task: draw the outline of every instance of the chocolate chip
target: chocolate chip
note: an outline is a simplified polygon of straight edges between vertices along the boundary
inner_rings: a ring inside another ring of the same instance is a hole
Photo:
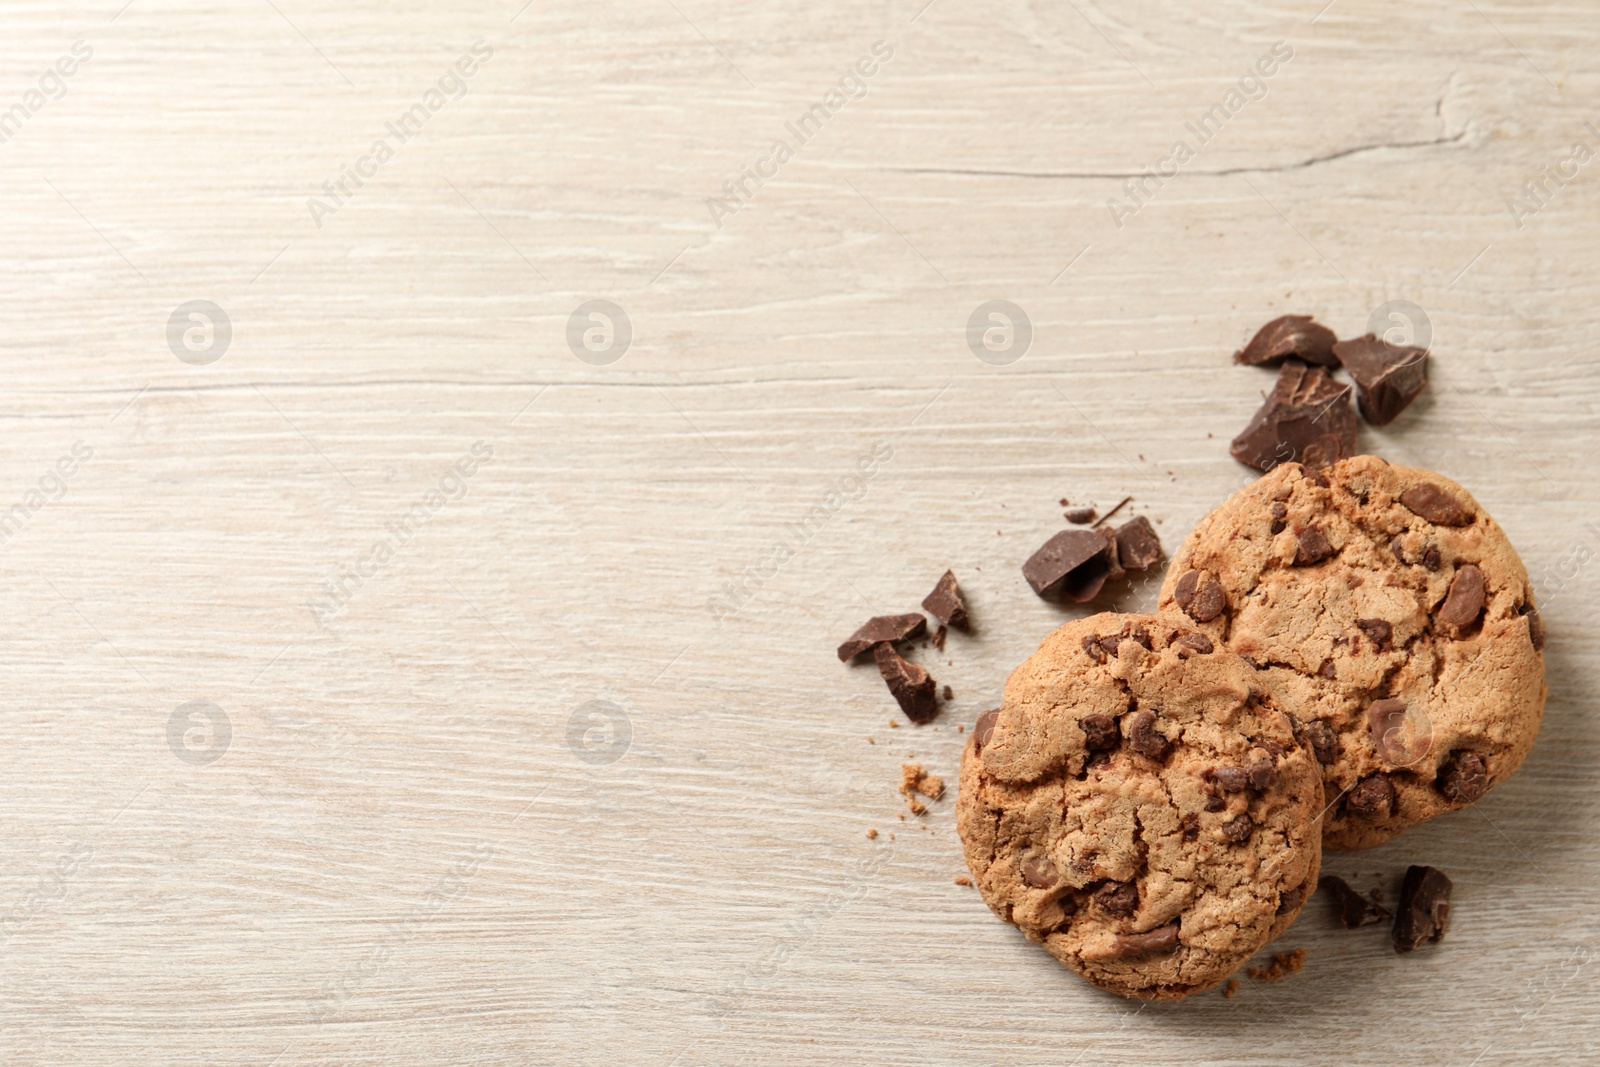
[[[1083,507],[1069,510],[1064,513],[1065,520],[1076,525],[1086,525],[1094,522],[1097,517],[1097,510],[1092,507]]]
[[[1371,334],[1363,337],[1341,342],[1333,346],[1333,353],[1355,381],[1358,388],[1358,406],[1363,416],[1374,426],[1385,426],[1394,420],[1426,387],[1428,379],[1428,351],[1422,348],[1391,345]]]
[[[1153,645],[1152,640],[1148,632],[1143,627],[1134,627],[1127,635],[1127,639],[1130,639],[1148,651],[1153,651]]]
[[[1430,545],[1425,551],[1422,560],[1424,567],[1431,572],[1437,572],[1440,568],[1442,564],[1442,559],[1438,547]]]
[[[1363,897],[1338,876],[1326,875],[1319,879],[1318,887],[1331,895],[1335,917],[1345,928],[1354,929],[1388,920],[1391,916],[1389,912],[1378,904]]]
[[[914,639],[924,634],[926,630],[926,619],[919,613],[872,617],[838,648],[837,653],[841,662],[847,662],[873,649],[879,645]]]
[[[1035,593],[1041,596],[1050,596],[1059,592],[1076,602],[1083,603],[1094,598],[1116,568],[1114,539],[1092,530],[1066,530],[1055,535],[1036,551],[1023,565],[1023,573]]]
[[[1171,752],[1173,745],[1171,741],[1155,729],[1156,716],[1148,710],[1142,710],[1135,713],[1129,722],[1128,735],[1129,747],[1135,752],[1157,761],[1165,759]]]
[[[1337,761],[1340,749],[1338,735],[1329,724],[1320,720],[1311,720],[1303,723],[1303,732],[1319,764],[1329,766]]]
[[[1367,636],[1374,646],[1376,651],[1382,652],[1391,650],[1392,646],[1393,629],[1392,624],[1384,620],[1374,619],[1358,619],[1356,624]]]
[[[1449,917],[1452,882],[1440,870],[1426,866],[1409,866],[1404,879],[1392,934],[1396,952],[1411,952],[1426,942],[1439,942],[1445,934]]]
[[[1080,720],[1079,724],[1085,735],[1085,748],[1091,751],[1097,751],[1115,749],[1120,743],[1120,731],[1117,721],[1111,717],[1103,714],[1091,714]]]
[[[1322,677],[1329,680],[1337,680],[1337,667],[1332,659],[1325,659],[1319,667],[1318,674]]]
[[[1288,360],[1281,369],[1274,389],[1243,431],[1232,441],[1231,454],[1244,465],[1266,472],[1285,462],[1296,461],[1313,471],[1356,454],[1357,420],[1349,401],[1351,388],[1336,381],[1321,367],[1310,367],[1296,360]]]
[[[1254,826],[1253,821],[1248,813],[1241,813],[1233,818],[1223,823],[1220,828],[1220,832],[1226,840],[1235,844],[1244,842],[1249,838]]]
[[[1469,804],[1481,798],[1487,790],[1489,785],[1487,768],[1482,758],[1475,753],[1464,750],[1454,750],[1449,754],[1441,767],[1435,783],[1440,793],[1448,800],[1455,804]]]
[[[922,607],[944,623],[957,629],[967,629],[969,622],[967,610],[961,597],[957,581],[952,571],[948,570],[940,577],[933,590],[922,602]]]
[[[1199,830],[1198,815],[1194,813],[1189,813],[1182,816],[1180,823],[1182,840],[1186,842],[1192,842],[1197,840],[1199,836]]]
[[[1183,656],[1183,649],[1195,654],[1210,654],[1214,649],[1213,643],[1207,635],[1200,633],[1187,633],[1178,638],[1176,644],[1180,647],[1179,655]]]
[[[1368,706],[1366,715],[1370,737],[1381,759],[1395,767],[1410,767],[1431,751],[1431,734],[1419,731],[1409,715],[1407,702],[1399,699],[1387,698],[1375,701]]]
[[[1108,661],[1108,655],[1099,636],[1091,634],[1083,638],[1082,645],[1084,652],[1097,663],[1103,664]]]
[[[1024,882],[1031,887],[1044,889],[1053,887],[1060,881],[1057,869],[1049,857],[1041,853],[1031,857],[1022,863],[1021,874]]]
[[[1484,608],[1487,596],[1484,577],[1480,569],[1473,564],[1465,564],[1457,568],[1451,583],[1447,597],[1435,616],[1437,622],[1458,635],[1472,626],[1478,619]]]
[[[909,720],[919,723],[928,722],[937,716],[936,683],[925,669],[902,658],[887,644],[879,644],[875,650],[875,657],[881,673],[890,691]]]
[[[1405,556],[1404,551],[1403,538],[1396,536],[1390,543],[1390,549],[1392,553],[1399,562],[1406,564],[1410,563]]]
[[[1224,810],[1226,806],[1226,802],[1221,796],[1215,795],[1211,795],[1206,799],[1205,810],[1208,812],[1216,812]]]
[[[1175,920],[1169,924],[1145,933],[1126,934],[1118,935],[1114,942],[1114,955],[1122,958],[1148,955],[1172,951],[1179,946],[1179,921]]]
[[[1540,651],[1544,648],[1546,637],[1546,631],[1540,613],[1535,606],[1529,603],[1519,608],[1519,615],[1526,617],[1528,622],[1530,640],[1535,651]]]
[[[1251,764],[1247,770],[1248,778],[1250,787],[1258,792],[1265,792],[1277,781],[1277,772],[1272,760],[1257,760]]]
[[[1162,548],[1157,534],[1147,518],[1140,516],[1118,527],[1115,533],[1117,542],[1119,563],[1124,569],[1142,571],[1153,565],[1162,558]]]
[[[1211,776],[1223,791],[1229,793],[1238,793],[1244,791],[1248,784],[1248,776],[1245,769],[1237,766],[1222,766],[1211,770]]]
[[[973,732],[975,746],[979,751],[988,742],[993,732],[1000,709],[989,709],[980,714],[976,721]]]
[[[1138,903],[1138,892],[1136,883],[1107,882],[1093,893],[1092,898],[1097,906],[1108,914],[1119,917],[1125,917],[1131,915],[1136,911]]]
[[[1368,817],[1386,816],[1391,814],[1396,795],[1394,787],[1388,776],[1382,773],[1375,773],[1360,780],[1346,796],[1346,804],[1350,811]]]
[[[1473,520],[1473,513],[1435,483],[1422,482],[1404,491],[1400,496],[1400,502],[1413,513],[1433,524],[1448,527],[1468,526]]]
[[[1277,916],[1286,914],[1299,908],[1303,903],[1307,895],[1309,883],[1303,883],[1298,886],[1292,888],[1281,893],[1279,902],[1276,911]]]
[[[1299,532],[1296,550],[1293,562],[1294,566],[1310,566],[1324,561],[1333,556],[1334,550],[1320,527],[1313,525],[1305,528]]]
[[[1235,363],[1254,366],[1270,365],[1293,355],[1309,363],[1332,367],[1339,365],[1334,353],[1337,337],[1331,330],[1315,322],[1311,316],[1287,315],[1273,320],[1260,328],[1245,348],[1236,352],[1233,358]]]
[[[1287,506],[1281,502],[1274,501],[1269,508],[1272,516],[1270,527],[1270,533],[1275,536],[1286,528]]]
[[[1181,577],[1175,589],[1174,596],[1177,603],[1182,610],[1197,622],[1207,622],[1219,616],[1226,606],[1226,598],[1223,589],[1215,577],[1200,571],[1190,570]]]

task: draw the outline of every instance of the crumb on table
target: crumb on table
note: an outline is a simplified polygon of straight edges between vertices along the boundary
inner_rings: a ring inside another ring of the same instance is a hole
[[[1247,973],[1253,979],[1269,981],[1278,981],[1290,974],[1297,973],[1303,969],[1306,953],[1304,948],[1296,948],[1292,952],[1274,954],[1269,966],[1249,968]]]
[[[1230,999],[1234,997],[1240,987],[1239,979],[1229,979],[1222,991],[1223,996]]]
[[[878,836],[878,831],[874,828],[869,828],[866,832],[866,837],[871,840],[875,840]]]
[[[954,884],[960,886],[969,886],[973,885],[969,877],[962,875],[955,875],[953,879]]]

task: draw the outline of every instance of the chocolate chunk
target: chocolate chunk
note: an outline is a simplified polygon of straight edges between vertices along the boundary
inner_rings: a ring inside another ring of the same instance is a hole
[[[1265,792],[1277,781],[1277,772],[1273,761],[1264,759],[1253,762],[1247,769],[1248,780],[1251,788],[1258,792]]]
[[[1452,882],[1440,870],[1426,866],[1409,866],[1404,879],[1392,934],[1396,952],[1411,952],[1426,942],[1439,942],[1445,934],[1449,917]]]
[[[1423,557],[1422,562],[1425,568],[1431,572],[1437,572],[1440,568],[1442,564],[1442,559],[1438,547],[1430,545],[1425,551]]]
[[[1226,809],[1226,802],[1221,796],[1215,795],[1211,795],[1206,799],[1205,810],[1208,812],[1218,812]]]
[[[1385,698],[1368,705],[1367,718],[1369,733],[1380,758],[1392,766],[1410,767],[1431,752],[1431,731],[1427,728],[1425,715],[1420,723],[1409,714],[1407,702],[1399,699]]]
[[[1305,528],[1299,532],[1296,550],[1293,562],[1295,566],[1310,566],[1324,561],[1333,556],[1334,550],[1320,527],[1313,525]]]
[[[1336,665],[1332,659],[1325,659],[1318,669],[1318,674],[1322,677],[1329,680],[1337,680],[1337,669]]]
[[[1091,634],[1085,637],[1082,642],[1083,649],[1087,655],[1097,663],[1103,664],[1108,661],[1108,654],[1099,636]]]
[[[1180,823],[1182,841],[1191,842],[1198,840],[1199,834],[1198,814],[1189,813],[1182,816]]]
[[[1115,955],[1119,957],[1135,957],[1171,951],[1179,946],[1179,921],[1175,920],[1167,925],[1145,933],[1123,934],[1116,937],[1114,944]]]
[[[1093,523],[1097,517],[1097,510],[1092,507],[1083,507],[1069,510],[1064,513],[1065,520],[1076,525],[1087,525]]]
[[[1519,615],[1526,617],[1528,621],[1530,641],[1535,651],[1540,651],[1544,648],[1546,637],[1546,631],[1539,611],[1533,604],[1529,603],[1519,608]]]
[[[1162,559],[1162,548],[1155,530],[1147,518],[1140,516],[1118,527],[1115,532],[1118,548],[1119,563],[1124,569],[1143,571]]]
[[[1336,762],[1340,750],[1338,734],[1328,724],[1320,720],[1310,720],[1302,724],[1302,730],[1319,764],[1329,766]]]
[[[1129,747],[1135,752],[1157,761],[1165,759],[1171,752],[1173,745],[1171,741],[1155,729],[1156,716],[1147,709],[1135,713],[1129,722],[1128,737]]]
[[[1130,639],[1148,651],[1153,651],[1152,639],[1146,630],[1141,627],[1136,627],[1127,634],[1125,639]]]
[[[1191,570],[1181,577],[1173,594],[1179,607],[1194,620],[1204,623],[1215,618],[1227,607],[1225,593],[1216,578],[1205,572]]]
[[[953,699],[953,690],[949,684],[946,684],[942,687],[941,694],[942,699],[947,702]]]
[[[874,617],[864,624],[838,648],[837,653],[841,662],[847,662],[873,649],[879,645],[914,639],[923,635],[926,630],[926,619],[919,612],[900,615]]]
[[[1281,893],[1279,902],[1275,914],[1282,915],[1299,908],[1303,903],[1307,895],[1309,882],[1299,885]]]
[[[1369,817],[1387,816],[1391,814],[1396,795],[1393,784],[1384,773],[1375,773],[1362,779],[1347,793],[1346,802],[1348,809],[1357,814]]]
[[[1119,726],[1115,719],[1103,714],[1091,714],[1080,720],[1079,724],[1085,735],[1085,747],[1091,751],[1097,751],[1115,749],[1121,741]]]
[[[1138,892],[1136,883],[1107,882],[1093,893],[1092,898],[1097,906],[1109,915],[1120,917],[1127,917],[1136,911],[1138,903]]]
[[[1482,758],[1475,753],[1464,750],[1454,750],[1449,754],[1441,767],[1435,783],[1440,793],[1448,800],[1456,804],[1469,804],[1481,798],[1487,790],[1489,785],[1487,768]]]
[[[1208,654],[1214,651],[1214,645],[1209,637],[1201,633],[1188,633],[1178,638],[1176,644],[1180,647],[1179,655],[1183,656],[1185,650],[1195,654]]]
[[[1023,566],[1023,573],[1035,593],[1041,596],[1050,596],[1059,592],[1080,604],[1094,598],[1116,567],[1114,541],[1092,530],[1067,530],[1056,534],[1031,556]]]
[[[1404,491],[1398,499],[1410,511],[1433,524],[1448,527],[1458,527],[1470,524],[1474,517],[1472,512],[1434,483],[1422,482]]]
[[[975,723],[973,733],[976,750],[980,750],[989,740],[993,732],[1000,709],[990,709],[981,713]]]
[[[907,662],[886,643],[876,646],[875,657],[880,671],[890,691],[909,720],[919,723],[929,722],[937,716],[936,683],[923,667]]]
[[[1363,416],[1374,426],[1385,426],[1394,420],[1426,387],[1428,379],[1428,350],[1420,348],[1391,345],[1371,334],[1339,343],[1333,347],[1333,353],[1355,381],[1358,388],[1358,406]]]
[[[941,624],[935,631],[931,639],[931,643],[935,649],[942,652],[945,648],[948,629],[946,625]]]
[[[1270,507],[1272,519],[1270,526],[1270,533],[1275,536],[1286,528],[1287,508],[1285,504],[1275,500]]]
[[[1392,650],[1393,629],[1392,624],[1386,621],[1377,619],[1358,619],[1356,624],[1367,636],[1374,646],[1375,650],[1380,652]]]
[[[1025,883],[1031,887],[1044,889],[1054,887],[1059,881],[1058,870],[1047,855],[1039,854],[1024,861],[1021,868],[1022,877]]]
[[[1212,769],[1211,776],[1225,793],[1236,793],[1243,792],[1248,786],[1248,776],[1245,769],[1237,766],[1223,766]]]
[[[1487,594],[1483,574],[1476,565],[1464,564],[1458,568],[1452,581],[1446,599],[1435,615],[1436,621],[1457,635],[1470,628],[1478,619],[1484,608]]]
[[[1357,420],[1349,402],[1350,387],[1335,381],[1323,367],[1310,367],[1294,359],[1284,363],[1272,392],[1231,446],[1231,455],[1246,466],[1265,472],[1285,462],[1296,461],[1313,471],[1356,454]]]
[[[1388,920],[1392,915],[1380,905],[1363,897],[1338,876],[1326,875],[1319,879],[1318,887],[1331,895],[1335,918],[1346,928],[1354,929]]]
[[[1331,367],[1339,365],[1335,355],[1336,335],[1329,329],[1315,322],[1311,316],[1287,315],[1273,320],[1260,328],[1245,348],[1235,353],[1233,359],[1236,364],[1256,366],[1269,365],[1293,356],[1310,363]]]
[[[1225,839],[1235,844],[1244,842],[1250,837],[1254,824],[1248,813],[1242,813],[1221,824],[1220,831]]]
[[[952,571],[948,570],[940,578],[933,590],[922,602],[922,607],[931,614],[949,626],[964,630],[968,627],[969,621],[967,610],[961,598],[957,581]]]

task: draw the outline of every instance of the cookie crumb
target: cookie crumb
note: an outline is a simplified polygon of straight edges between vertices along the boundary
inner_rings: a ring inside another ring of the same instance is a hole
[[[960,886],[965,886],[970,887],[972,883],[969,877],[962,875],[957,875],[953,877],[953,884]]]
[[[866,837],[870,840],[875,840],[878,836],[878,831],[874,828],[869,828],[866,832]]]
[[[876,743],[873,737],[869,736],[866,739],[869,744],[874,744]]]
[[[958,733],[964,733],[964,723],[958,723],[957,727]]]
[[[1263,967],[1251,967],[1247,972],[1252,979],[1271,981],[1278,981],[1290,974],[1297,973],[1303,969],[1306,953],[1304,948],[1296,948],[1292,952],[1274,954],[1270,965]]]
[[[944,789],[944,783],[938,776],[927,774],[920,764],[904,763],[902,767],[902,780],[898,791],[905,796],[908,809],[915,815],[925,814],[927,807],[917,797],[917,793],[932,800],[941,799]]]
[[[1230,979],[1225,985],[1222,991],[1222,995],[1226,998],[1230,999],[1234,997],[1240,987],[1240,983],[1238,979]]]
[[[892,719],[888,720],[888,725],[892,728],[899,728],[899,723]]]

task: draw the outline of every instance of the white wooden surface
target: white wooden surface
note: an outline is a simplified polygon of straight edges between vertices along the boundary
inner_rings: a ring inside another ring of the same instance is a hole
[[[0,12],[0,113],[83,40],[93,54],[0,148],[1,507],[25,506],[0,555],[7,607],[0,869],[0,1058],[9,1064],[1189,1064],[1582,1063],[1598,1044],[1596,601],[1600,165],[1588,164],[1538,212],[1518,219],[1506,200],[1596,135],[1600,12],[1582,0],[1283,3],[712,3],[702,0],[356,3],[19,2]],[[1444,945],[1397,959],[1381,930],[1333,931],[1317,902],[1281,944],[1308,948],[1307,969],[1285,982],[1142,1009],[1090,989],[997,921],[953,877],[962,867],[948,798],[915,826],[896,819],[898,766],[908,754],[953,781],[965,722],[993,702],[1009,669],[1068,613],[1028,594],[1017,564],[1060,523],[1055,500],[1135,501],[1171,544],[1248,476],[1225,452],[1269,377],[1227,365],[1228,355],[1267,316],[1302,309],[1353,335],[1391,298],[1426,308],[1436,356],[1431,396],[1366,447],[1461,479],[1506,525],[1541,583],[1552,694],[1543,733],[1523,773],[1476,808],[1327,867],[1366,886],[1427,861],[1456,879],[1454,923]],[[946,565],[962,578],[980,629],[933,662],[957,700],[937,726],[891,729],[889,699],[871,669],[840,667],[831,648],[871,611],[912,610]],[[705,204],[882,40],[894,57],[736,213],[715,224]],[[1120,229],[1106,205],[1281,40],[1294,57]],[[481,39],[493,58],[319,228],[307,205]],[[493,456],[330,618],[307,607],[480,442]],[[965,346],[967,316],[990,298],[1021,304],[1035,332],[1023,359],[992,367]],[[624,307],[635,337],[619,362],[592,366],[566,347],[567,317],[591,298]],[[214,364],[180,362],[166,341],[173,309],[202,298],[226,309],[234,338]],[[779,567],[773,549],[880,442],[893,456]],[[222,708],[231,736],[196,730],[168,745],[169,720],[191,700]],[[569,735],[568,718],[591,700],[620,708],[615,732]],[[711,601],[753,567],[752,596],[720,626]]]

